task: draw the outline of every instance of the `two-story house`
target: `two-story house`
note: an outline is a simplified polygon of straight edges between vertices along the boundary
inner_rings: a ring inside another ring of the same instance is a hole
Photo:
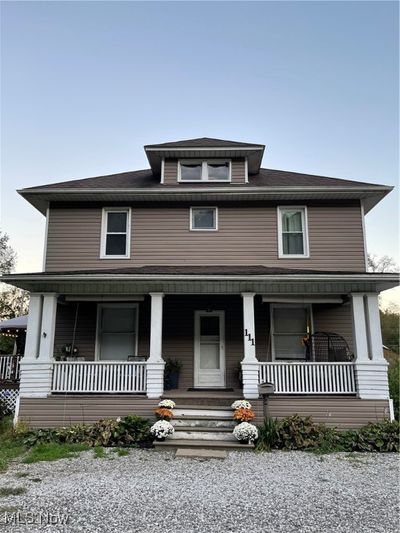
[[[133,413],[149,416],[161,396],[173,397],[177,403],[217,407],[240,397],[251,399],[260,421],[263,403],[258,390],[259,383],[272,382],[276,390],[267,403],[269,415],[310,414],[317,420],[344,427],[354,427],[389,415],[387,365],[383,357],[378,306],[378,292],[396,286],[397,275],[367,273],[364,216],[392,189],[388,186],[261,168],[264,145],[204,138],[144,146],[151,168],[23,189],[18,192],[47,218],[43,272],[9,275],[3,280],[32,292],[25,355],[23,359],[18,416],[33,426],[53,426]],[[164,392],[164,362],[171,358],[181,363],[179,390]],[[73,349],[77,354],[60,361],[60,353]]]

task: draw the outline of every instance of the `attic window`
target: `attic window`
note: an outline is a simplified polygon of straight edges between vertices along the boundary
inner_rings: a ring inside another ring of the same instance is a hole
[[[229,182],[231,179],[231,162],[228,160],[209,160],[205,161],[193,160],[180,160],[178,168],[178,181],[183,182]]]

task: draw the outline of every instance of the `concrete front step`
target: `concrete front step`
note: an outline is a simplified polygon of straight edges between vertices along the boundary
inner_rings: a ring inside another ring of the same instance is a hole
[[[175,457],[191,458],[198,459],[198,458],[203,459],[225,459],[227,456],[227,450],[222,450],[206,448],[178,448],[175,453]]]
[[[233,410],[225,409],[218,407],[213,407],[201,408],[198,406],[191,406],[183,407],[179,406],[174,409],[173,413],[175,418],[190,417],[192,418],[197,417],[221,417],[232,418],[233,414]]]
[[[193,448],[216,449],[224,449],[230,451],[242,451],[254,449],[254,444],[240,444],[235,438],[235,441],[214,440],[190,439],[173,439],[169,438],[164,441],[154,441],[155,449],[162,450],[174,450],[180,448]]]
[[[227,418],[222,417],[218,418],[208,417],[197,417],[193,418],[185,417],[180,418],[175,418],[171,420],[172,425],[176,428],[186,427],[188,428],[201,427],[217,429],[218,428],[226,428],[232,431],[235,424],[231,417]]]
[[[189,440],[218,441],[232,441],[237,442],[232,432],[228,428],[228,431],[214,431],[214,428],[203,428],[200,432],[196,427],[191,430],[175,430],[174,434],[170,438],[174,440]]]

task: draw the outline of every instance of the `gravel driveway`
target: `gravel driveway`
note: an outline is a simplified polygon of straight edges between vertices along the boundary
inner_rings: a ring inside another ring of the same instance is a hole
[[[82,453],[79,458],[25,465],[16,463],[4,474],[0,475],[0,487],[24,487],[28,490],[19,496],[0,497],[0,529],[12,532],[46,531],[85,532],[185,533],[240,532],[319,532],[397,532],[398,457],[394,454],[337,454],[320,456],[299,452],[279,452],[260,454],[245,452],[231,452],[226,460],[175,459],[173,453],[150,450],[132,450],[128,456],[120,457],[109,450],[105,458],[94,458],[92,451]],[[59,518],[64,519],[69,515],[67,526],[56,524]],[[13,518],[19,517],[20,524],[13,523]]]

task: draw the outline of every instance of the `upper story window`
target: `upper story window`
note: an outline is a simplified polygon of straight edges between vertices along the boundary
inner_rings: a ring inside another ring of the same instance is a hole
[[[228,182],[231,180],[231,162],[228,160],[209,160],[205,161],[195,160],[180,160],[178,166],[178,181],[185,182],[219,182],[217,181]]]
[[[306,207],[299,207],[278,207],[278,245],[280,258],[309,258],[309,253],[307,218],[307,212]]]
[[[198,231],[218,231],[218,211],[216,207],[192,207],[190,210],[190,229]]]
[[[130,238],[131,216],[131,212],[130,208],[103,208],[102,223],[101,246],[101,252],[100,257],[105,259],[109,258],[114,259],[130,258]]]

